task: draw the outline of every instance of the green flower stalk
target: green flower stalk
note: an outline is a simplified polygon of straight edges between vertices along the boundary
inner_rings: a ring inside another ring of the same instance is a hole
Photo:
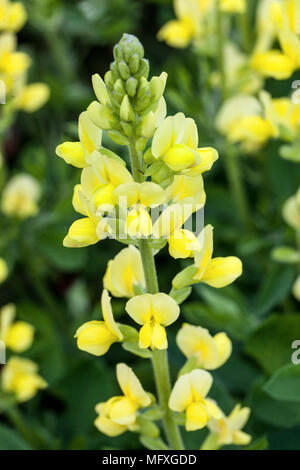
[[[117,365],[116,372],[122,394],[96,406],[97,417],[95,423],[98,430],[112,437],[128,431],[139,433],[142,444],[148,448],[183,450],[184,446],[179,426],[183,424],[188,432],[203,428],[214,419],[216,429],[223,415],[218,406],[207,396],[213,381],[212,375],[205,370],[219,368],[231,355],[231,340],[223,333],[213,338],[205,329],[191,327],[178,334],[178,345],[187,359],[187,365],[180,372],[173,388],[171,382],[168,359],[168,326],[180,320],[180,305],[191,293],[191,285],[202,282],[217,288],[230,284],[243,273],[241,261],[237,257],[212,258],[213,244],[213,228],[209,225],[196,235],[183,226],[190,216],[204,206],[206,198],[202,174],[210,169],[218,157],[216,150],[209,147],[199,148],[197,127],[193,119],[186,118],[182,112],[166,118],[166,108],[163,96],[167,76],[164,72],[158,77],[149,78],[149,65],[140,42],[133,36],[125,34],[114,49],[114,60],[104,78],[94,74],[92,81],[97,98],[79,118],[79,142],[64,142],[57,147],[57,154],[67,162],[82,169],[80,183],[74,187],[73,206],[83,217],[72,224],[64,241],[65,247],[76,248],[91,245],[110,237],[127,244],[108,265],[103,281],[104,287],[101,303],[103,320],[92,320],[79,327],[75,335],[79,349],[96,356],[107,354],[113,342],[121,344],[125,350],[152,362],[158,398],[146,392],[131,368],[122,363]],[[169,294],[160,291],[156,269],[155,256],[167,244],[172,258],[193,258],[194,262],[174,279]],[[115,297],[127,297],[126,312],[139,328],[115,322],[109,292]],[[131,172],[127,169],[124,161],[118,155],[103,147],[101,141],[103,131],[107,132],[113,141],[128,147],[131,163]],[[193,349],[186,344],[186,331],[193,331]],[[159,209],[160,215],[153,221],[151,217],[151,209]]]

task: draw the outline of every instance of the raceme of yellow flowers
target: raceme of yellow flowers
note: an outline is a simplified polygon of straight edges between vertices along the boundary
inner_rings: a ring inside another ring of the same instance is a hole
[[[79,141],[59,144],[55,153],[69,164],[81,169],[80,181],[74,188],[73,207],[82,216],[72,224],[63,242],[66,247],[77,248],[91,245],[110,237],[127,245],[109,262],[104,276],[101,300],[102,319],[92,319],[78,328],[75,335],[79,349],[95,356],[105,355],[114,343],[120,343],[127,351],[152,361],[158,394],[158,399],[146,391],[132,369],[122,362],[116,366],[117,377],[122,393],[96,405],[95,427],[109,436],[117,436],[129,430],[140,434],[141,441],[146,447],[161,446],[174,449],[184,449],[177,422],[183,423],[189,432],[209,426],[209,437],[203,445],[216,449],[225,444],[234,443],[240,445],[249,443],[251,438],[241,430],[248,419],[250,409],[237,406],[227,418],[215,402],[207,396],[213,381],[212,375],[206,371],[219,368],[230,358],[232,348],[231,341],[224,332],[213,336],[205,328],[181,323],[180,304],[191,294],[191,285],[202,282],[219,289],[232,283],[242,274],[242,262],[236,257],[213,257],[213,227],[208,225],[195,234],[186,227],[186,221],[199,213],[206,201],[202,174],[210,169],[218,157],[217,151],[209,147],[199,147],[197,127],[194,120],[181,113],[166,117],[166,105],[163,96],[167,78],[166,72],[149,79],[149,63],[144,57],[144,48],[135,36],[125,34],[114,48],[114,60],[104,78],[94,74],[92,81],[97,99],[79,117]],[[156,275],[154,256],[166,245],[172,258],[192,258],[192,263],[174,277],[170,293],[160,292]],[[187,359],[172,390],[169,378],[167,355],[169,326],[178,323],[177,345]],[[113,297],[124,297],[128,299],[124,312],[138,328],[115,321],[109,292]],[[115,143],[128,147],[131,161],[130,170],[122,158],[102,145],[102,134],[105,130]],[[164,420],[167,444],[160,437],[160,427],[154,422]],[[228,7],[233,3],[224,2]]]
[[[11,2],[8,0],[0,0],[0,73],[1,87],[0,94],[1,102],[9,102],[14,109],[20,109],[26,112],[34,112],[46,103],[49,97],[49,89],[47,85],[42,83],[27,84],[27,73],[31,63],[30,57],[25,53],[17,50],[17,38],[16,33],[24,26],[27,17],[25,9],[22,3],[18,2]]]
[[[217,7],[221,11],[223,23],[222,47],[224,74],[226,81],[226,98],[216,118],[216,129],[231,142],[241,144],[242,152],[255,153],[270,139],[281,139],[288,143],[280,148],[280,156],[290,160],[299,161],[299,127],[300,109],[299,100],[293,102],[287,97],[274,99],[262,90],[265,78],[271,77],[278,80],[289,79],[294,72],[300,68],[300,4],[298,0],[259,0],[257,8],[255,38],[251,51],[241,51],[240,46],[230,40],[230,28],[228,24],[228,14],[247,15],[247,1],[199,0],[174,0],[174,7],[177,19],[172,20],[162,27],[157,37],[173,47],[187,47],[191,42],[198,54],[217,58],[218,50],[216,38],[220,31],[220,26],[217,21]],[[220,86],[223,79],[214,69],[211,74],[211,83],[216,86]]]
[[[24,402],[29,400],[35,396],[38,390],[46,388],[47,384],[43,378],[38,373],[38,365],[29,359],[13,355],[9,357],[1,372],[1,378],[0,387],[2,392],[14,395],[16,402]],[[32,344],[34,336],[34,328],[26,322],[22,321],[15,321],[16,309],[13,304],[8,304],[0,309],[0,341],[4,343],[6,348],[18,354],[24,352],[30,348]]]

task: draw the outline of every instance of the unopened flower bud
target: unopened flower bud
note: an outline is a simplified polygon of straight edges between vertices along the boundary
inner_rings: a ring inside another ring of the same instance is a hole
[[[137,73],[139,68],[140,62],[140,58],[138,54],[133,54],[130,58],[128,62],[128,65],[131,72],[133,74]]]
[[[148,78],[149,72],[149,63],[147,59],[142,59],[140,62],[139,68],[137,73],[135,74],[136,78],[138,78],[143,77]]]
[[[153,77],[150,81],[150,87],[151,91],[152,99],[156,101],[163,95],[165,88],[167,78],[167,74],[166,72],[162,72],[162,74],[158,77]]]
[[[92,82],[94,91],[99,102],[103,104],[105,104],[109,102],[109,98],[105,83],[102,79],[99,74],[94,74],[92,77]]]
[[[134,97],[136,94],[138,83],[138,82],[135,78],[131,77],[126,81],[126,90],[128,94],[130,97]]]
[[[122,79],[127,80],[130,76],[130,70],[127,64],[124,60],[117,62],[118,68],[119,73]]]
[[[129,122],[133,121],[135,117],[134,112],[129,99],[128,95],[125,95],[122,101],[120,109],[120,116],[123,121]]]

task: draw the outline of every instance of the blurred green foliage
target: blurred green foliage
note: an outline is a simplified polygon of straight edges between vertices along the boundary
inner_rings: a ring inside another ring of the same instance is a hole
[[[20,43],[33,57],[32,76],[49,84],[51,88],[51,101],[33,116],[20,114],[4,140],[4,154],[11,174],[24,170],[37,178],[42,184],[43,193],[39,216],[21,223],[9,224],[3,215],[0,221],[0,253],[8,262],[11,274],[7,282],[0,287],[1,305],[16,302],[18,317],[36,326],[35,343],[27,355],[38,363],[50,387],[19,408],[31,433],[29,439],[16,416],[0,414],[0,449],[132,449],[141,446],[134,434],[126,434],[113,440],[99,433],[93,425],[95,404],[106,399],[117,391],[114,369],[117,360],[133,365],[146,390],[155,391],[150,363],[133,356],[114,344],[109,355],[98,359],[77,350],[73,336],[78,326],[86,321],[99,318],[101,285],[107,262],[120,249],[114,241],[105,241],[91,247],[73,251],[62,246],[62,240],[74,216],[71,200],[73,188],[80,171],[68,166],[55,156],[55,146],[67,137],[76,138],[77,116],[92,100],[91,74],[98,72],[103,75],[112,59],[112,47],[124,31],[136,34],[143,43],[152,66],[152,75],[165,70],[169,74],[166,97],[170,114],[179,110],[194,118],[198,124],[201,146],[213,145],[221,150],[223,145],[213,126],[219,98],[204,86],[208,78],[205,64],[196,61],[191,51],[171,49],[156,40],[156,33],[165,21],[173,16],[170,0],[68,0],[25,0],[30,20],[19,36]],[[194,288],[192,296],[182,309],[183,319],[214,331],[227,331],[234,342],[233,355],[226,365],[214,374],[215,378],[212,394],[225,412],[230,412],[237,399],[252,408],[252,415],[247,430],[255,438],[249,448],[299,449],[300,415],[300,368],[291,364],[292,342],[300,337],[299,303],[291,297],[291,288],[295,275],[295,267],[275,264],[270,255],[273,247],[286,244],[292,239],[293,233],[282,221],[281,208],[284,201],[298,189],[300,178],[300,165],[281,159],[278,154],[279,143],[272,143],[256,156],[243,159],[242,166],[251,202],[251,215],[256,228],[255,234],[242,232],[225,176],[222,156],[205,180],[207,196],[206,221],[215,226],[216,254],[235,254],[243,260],[245,275],[233,286],[218,291],[201,285]],[[163,250],[158,257],[161,290],[168,291],[171,280],[181,267],[180,262],[172,261]],[[170,330],[170,355],[173,375],[185,362],[175,345],[176,324]],[[207,431],[200,431],[184,435],[189,448],[196,449]],[[289,91],[289,84],[268,80],[267,89],[280,96]],[[114,310],[120,318],[124,313],[124,301],[113,300]]]

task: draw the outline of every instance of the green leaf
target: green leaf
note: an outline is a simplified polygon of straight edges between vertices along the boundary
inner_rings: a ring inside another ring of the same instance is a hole
[[[246,343],[245,348],[247,353],[257,361],[260,365],[268,374],[272,374],[280,367],[291,362],[291,357],[293,352],[292,348],[292,344],[296,338],[300,338],[300,314],[292,314],[278,315],[273,315],[265,321],[251,334]]]
[[[145,436],[141,436],[140,439],[140,440],[144,447],[145,447],[150,450],[169,450],[168,446],[160,439],[158,438],[153,438]]]
[[[151,352],[147,349],[141,349],[136,343],[124,342],[126,343],[122,343],[122,346],[126,351],[131,352],[131,353],[143,358],[151,358],[152,356]]]
[[[279,246],[281,247],[277,247],[272,251],[271,255],[273,259],[274,260],[281,263],[290,264],[295,264],[299,262],[300,260],[300,252],[290,247],[286,246]]]
[[[252,441],[250,445],[245,447],[242,447],[242,450],[267,450],[269,446],[269,444],[266,436],[263,436],[263,437],[256,439],[253,441]]]
[[[241,301],[234,298],[224,290],[221,292],[207,286],[197,286],[196,289],[204,299],[208,305],[198,302],[193,302],[183,305],[182,310],[185,318],[192,323],[200,325],[204,327],[220,330],[225,330],[233,337],[239,340],[244,340],[247,335],[251,332],[256,325],[256,319],[249,315],[245,310],[244,306]]]
[[[288,428],[295,426],[300,423],[300,403],[277,400],[274,399],[264,391],[263,386],[257,386],[253,392],[250,401],[250,407],[254,416],[256,416],[259,420],[274,426]]]
[[[5,425],[1,424],[0,425],[0,450],[32,450],[30,446],[17,434],[17,432]]]
[[[256,297],[254,305],[254,314],[257,316],[261,316],[270,311],[274,307],[284,300],[291,290],[295,275],[293,267],[289,266],[284,267],[278,265],[274,265],[271,272],[263,278],[263,281],[260,289]]]
[[[281,400],[296,402],[300,402],[300,365],[289,364],[277,370],[267,383],[265,384],[264,389],[270,396],[276,399]]]

